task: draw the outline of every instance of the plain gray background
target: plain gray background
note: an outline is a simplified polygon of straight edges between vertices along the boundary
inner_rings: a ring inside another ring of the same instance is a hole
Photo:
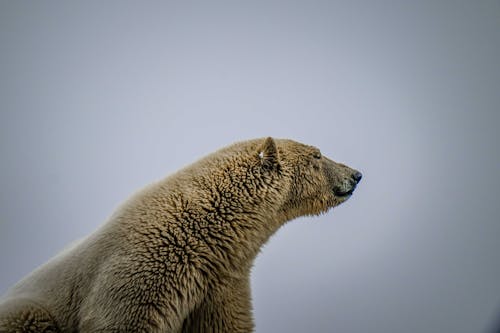
[[[325,216],[295,220],[280,230],[262,250],[252,274],[253,301],[257,332],[492,332],[500,311],[500,134],[500,1],[229,1],[225,2],[83,1],[0,1],[0,293],[74,240],[93,232],[133,191],[221,147],[239,140],[265,136],[290,138],[320,147],[325,155],[363,171],[364,178],[352,199]]]

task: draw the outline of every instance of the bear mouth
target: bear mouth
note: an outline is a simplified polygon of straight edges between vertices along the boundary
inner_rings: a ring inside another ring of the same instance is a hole
[[[333,189],[334,194],[338,197],[348,197],[352,195],[356,187],[357,186],[354,186],[347,190],[343,190],[336,188]]]

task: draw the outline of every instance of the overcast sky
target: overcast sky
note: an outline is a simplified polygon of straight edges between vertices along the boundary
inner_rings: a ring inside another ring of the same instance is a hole
[[[325,155],[363,171],[364,178],[350,201],[321,217],[299,219],[286,225],[264,246],[251,275],[256,332],[417,333],[492,333],[500,311],[500,1],[358,1],[198,1],[77,1],[0,1],[0,293],[62,249],[67,244],[94,231],[132,192],[223,146],[239,140],[267,136],[293,139],[319,147]]]

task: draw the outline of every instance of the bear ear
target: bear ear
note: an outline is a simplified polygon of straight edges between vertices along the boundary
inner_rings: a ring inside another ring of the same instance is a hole
[[[266,170],[273,170],[277,169],[279,165],[278,152],[275,142],[272,137],[267,137],[262,145],[259,150],[259,156],[261,163],[262,168]]]

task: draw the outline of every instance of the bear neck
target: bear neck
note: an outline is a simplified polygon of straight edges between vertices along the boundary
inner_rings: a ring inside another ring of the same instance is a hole
[[[156,252],[160,237],[161,245],[169,249],[166,253],[164,260],[169,261],[168,254],[173,252],[186,254],[187,262],[205,272],[207,276],[246,276],[262,246],[279,228],[283,221],[276,217],[271,206],[266,207],[263,202],[255,201],[249,205],[239,202],[233,198],[219,198],[215,199],[204,191],[195,191],[183,188],[174,190],[161,184],[146,189],[133,198],[133,205],[126,205],[127,210],[120,213],[118,218],[126,227],[126,232],[134,235],[134,242],[141,242],[152,251]]]

